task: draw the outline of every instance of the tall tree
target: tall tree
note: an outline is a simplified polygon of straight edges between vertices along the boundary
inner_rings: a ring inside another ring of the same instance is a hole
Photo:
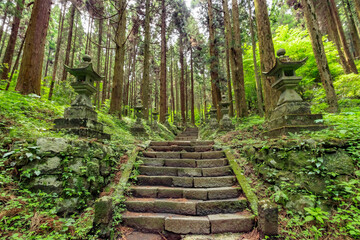
[[[115,38],[115,43],[116,47],[115,52],[115,58],[114,71],[112,91],[110,106],[109,112],[113,114],[117,114],[120,119],[121,117],[122,94],[122,90],[124,78],[124,61],[126,37],[126,15],[127,11],[126,7],[127,5],[126,0],[121,0],[118,4],[119,17],[116,29]]]
[[[252,46],[252,52],[253,58],[254,70],[256,82],[257,102],[259,114],[262,118],[263,114],[264,116],[263,103],[262,88],[261,79],[259,75],[258,66],[257,62],[256,49],[257,45],[256,44],[254,27],[251,7],[250,0],[247,0],[249,12],[249,22],[250,34]]]
[[[69,65],[70,59],[70,55],[72,42],[73,32],[74,21],[75,15],[75,11],[76,9],[74,4],[72,4],[71,7],[69,21],[69,28],[68,32],[67,45],[65,53],[65,58],[64,63],[65,65]],[[62,81],[65,81],[67,76],[67,73],[64,68],[62,75]],[[77,39],[73,40],[76,41],[76,40]]]
[[[193,50],[191,44],[190,47],[190,63],[191,79],[190,78],[191,84],[191,117],[191,122],[194,126],[195,124],[195,113],[194,98],[195,100],[194,93],[194,84],[193,67]]]
[[[275,64],[276,59],[275,56],[275,52],[272,37],[270,24],[267,7],[266,0],[254,0],[255,6],[255,13],[257,25],[257,29],[259,44],[259,49],[261,66],[261,70],[263,73],[271,70]],[[271,87],[275,80],[273,77],[267,77],[262,73],[262,80],[264,91],[265,118],[270,117],[271,112],[275,107],[279,97],[280,93]]]
[[[145,120],[149,118],[149,92],[150,78],[149,74],[150,68],[150,0],[146,0],[145,7],[145,18],[144,29],[145,33],[144,46],[144,62],[143,75],[142,88],[141,86],[142,91],[141,95],[144,108],[143,112]]]
[[[17,84],[15,89],[22,94],[26,94],[33,93],[40,95],[41,87],[41,76],[44,53],[45,43],[49,21],[50,14],[51,8],[51,0],[36,0],[34,4],[29,24],[26,35],[22,60],[19,72]]]
[[[243,69],[242,48],[241,42],[240,27],[239,10],[237,0],[232,0],[232,14],[234,38],[233,39],[234,42],[232,51],[234,56],[235,77],[234,81],[238,81],[236,85],[234,85],[234,89],[235,97],[237,94],[237,105],[236,103],[237,116],[244,117],[248,116],[248,112],[247,107],[245,96],[244,71]]]
[[[353,15],[349,1],[350,0],[342,0],[342,5],[343,3],[344,10],[347,20],[352,43],[354,50],[354,57],[360,57],[360,40],[359,35],[357,31]]]
[[[213,9],[212,0],[207,0],[208,8],[208,20],[209,40],[210,62],[210,74],[211,78],[212,96],[212,100],[213,106],[217,108],[217,117],[219,121],[221,117],[221,111],[220,106],[219,104],[221,100],[220,83],[218,74],[219,66],[218,52],[216,48],[215,34],[216,34],[215,30],[215,26],[213,14]]]
[[[166,63],[166,50],[167,52],[166,45],[166,9],[165,0],[162,0],[161,3],[161,56],[160,77],[160,121],[161,123],[165,122],[165,115],[167,112],[167,103],[166,84],[166,80],[167,82],[166,75],[167,70]]]
[[[329,107],[329,112],[337,112],[339,111],[337,99],[335,91],[333,84],[333,81],[328,64],[323,43],[322,38],[317,20],[317,16],[316,16],[314,7],[313,0],[301,0],[303,7],[306,22],[311,41],[314,54],[319,72],[322,83],[326,93],[326,96]]]
[[[64,22],[66,6],[66,2],[64,2],[62,7],[62,11],[60,11],[59,22],[59,26],[57,40],[56,50],[55,54],[55,58],[53,66],[53,70],[49,93],[48,99],[50,100],[52,99],[53,91],[56,80],[56,76],[57,72],[58,62],[60,54],[60,51],[62,43],[62,37]]]
[[[348,65],[349,65],[350,71],[356,74],[358,73],[358,71],[353,58],[350,52],[345,35],[342,24],[340,20],[339,14],[334,0],[329,0],[331,13],[337,28],[345,55]]]
[[[2,65],[6,65],[3,69],[0,79],[8,79],[8,74],[10,70],[12,63],[13,56],[14,52],[19,29],[22,12],[23,10],[24,0],[17,0],[16,11],[13,20],[12,25],[11,32],[7,46],[2,63],[4,64]]]

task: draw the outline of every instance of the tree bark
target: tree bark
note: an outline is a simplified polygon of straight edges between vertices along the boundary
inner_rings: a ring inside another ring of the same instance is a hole
[[[234,58],[235,75],[235,79],[238,83],[234,87],[234,92],[237,96],[238,101],[235,105],[237,109],[239,117],[244,117],[248,116],[248,112],[245,95],[244,72],[243,68],[242,49],[240,29],[240,25],[239,12],[237,0],[232,0],[232,10],[233,14],[232,14],[234,38],[234,45],[231,51],[233,52]]]
[[[108,30],[107,30],[106,47],[107,45],[105,56],[105,76],[103,80],[102,98],[101,102],[103,105],[106,99],[107,92],[107,88],[109,76],[109,66],[110,44],[110,20],[108,20],[108,26],[107,24]]]
[[[70,55],[72,42],[73,30],[74,23],[75,11],[76,9],[74,5],[72,4],[70,12],[69,25],[68,35],[67,44],[64,63],[65,65],[69,65],[70,59]],[[64,68],[62,75],[61,81],[65,81],[67,77],[67,73]]]
[[[353,1],[355,6],[357,16],[360,21],[360,0],[355,0]]]
[[[219,121],[221,118],[221,108],[219,104],[221,100],[220,84],[218,75],[218,71],[219,65],[218,52],[216,48],[215,35],[215,26],[213,20],[213,11],[212,0],[207,0],[208,6],[208,16],[209,40],[210,62],[210,71],[212,88],[213,104],[217,109],[217,117]]]
[[[161,56],[160,77],[160,122],[163,123],[165,122],[165,115],[167,112],[167,103],[166,84],[167,80],[166,71],[167,73],[166,64],[166,50],[167,52],[166,45],[166,11],[165,0],[160,1],[162,5],[161,22]]]
[[[56,49],[54,63],[52,77],[51,81],[49,94],[48,99],[51,100],[52,98],[53,93],[54,85],[56,81],[56,76],[58,64],[59,56],[60,51],[62,42],[62,35],[64,22],[66,6],[66,1],[63,5],[63,8],[61,12],[60,11],[59,23],[59,27],[58,32]]]
[[[328,111],[335,113],[339,111],[337,99],[333,84],[333,81],[328,64],[323,43],[322,38],[317,20],[313,3],[313,0],[301,0],[303,7],[305,19],[311,40],[312,45],[314,54],[319,72],[322,83],[326,93],[326,96],[329,107]]]
[[[117,27],[116,32],[116,38],[115,42],[116,46],[115,56],[114,73],[113,80],[112,93],[109,112],[112,114],[117,114],[121,120],[122,90],[124,78],[124,57],[125,53],[126,33],[126,16],[127,12],[126,7],[126,0],[121,0],[119,3],[119,18]]]
[[[21,1],[17,1],[16,12],[13,19],[12,27],[11,32],[7,46],[2,63],[3,63],[3,70],[0,79],[4,79],[7,80],[8,78],[8,74],[11,68],[13,56],[15,48],[17,37],[21,19],[23,9],[24,1],[24,0]]]
[[[76,46],[77,36],[78,28],[79,14],[76,16],[75,31],[74,37],[72,50],[71,63],[71,67],[75,66],[74,65],[75,53]]]
[[[15,63],[13,67],[5,90],[7,91],[9,89],[12,79],[12,78],[14,74],[16,69],[17,69],[20,58],[23,48],[25,41],[25,36],[22,40],[18,53],[16,59]]]
[[[231,102],[229,114],[230,116],[234,116],[234,107],[232,102],[232,98],[231,79],[232,79],[234,87],[234,89],[237,83],[235,80],[235,73],[234,68],[235,70],[233,55],[232,51],[230,50],[233,44],[233,39],[232,28],[230,20],[230,15],[229,13],[227,0],[222,0],[222,4],[224,13],[225,37],[226,49],[226,64],[227,68],[228,88],[228,97],[230,102]],[[235,95],[235,105],[237,101],[236,97],[238,97],[239,96]],[[230,69],[230,65],[231,67],[231,72]]]
[[[252,12],[250,2],[250,0],[247,0],[249,11],[249,16],[250,32],[252,47],[253,60],[255,77],[256,81],[257,102],[258,108],[257,106],[259,113],[260,117],[264,117],[263,102],[262,89],[261,78],[260,78],[258,69],[256,53],[256,47],[257,49],[255,38],[255,34],[252,16]]]
[[[5,6],[4,12],[4,16],[2,17],[3,21],[0,29],[0,43],[1,41],[3,36],[5,23],[7,18],[9,4],[10,2],[10,0],[8,0]]]
[[[141,98],[142,96],[143,107],[144,105],[143,113],[144,119],[148,119],[149,117],[149,92],[150,78],[149,74],[150,68],[150,0],[146,0],[145,20],[145,24],[144,28],[145,32],[144,45],[144,64],[143,75],[142,88],[141,86],[142,91]]]
[[[34,4],[30,19],[29,26],[27,30],[23,56],[19,72],[17,84],[15,90],[20,92],[22,94],[27,94],[34,93],[40,96],[41,86],[41,77],[44,53],[45,43],[49,21],[50,14],[51,8],[51,0],[37,0]]]
[[[360,40],[356,27],[353,14],[351,10],[351,6],[350,5],[349,0],[342,0],[343,5],[345,14],[348,22],[349,30],[353,46],[354,50],[354,57],[356,58],[360,57]]]
[[[191,44],[190,46],[190,62],[191,80],[191,122],[194,126],[195,124],[195,108],[194,103],[195,105],[194,98],[194,85],[193,68],[193,52]]]
[[[358,74],[358,70],[357,69],[353,58],[350,52],[342,25],[336,5],[334,1],[335,0],[329,0],[330,5],[330,9],[338,31],[342,45],[342,46],[344,50],[345,56],[351,72]]]
[[[171,56],[170,69],[171,88],[171,102],[172,116],[172,120],[174,119],[173,117],[175,113],[176,109],[175,111],[175,107],[174,90],[174,85],[173,70],[174,72],[173,67],[173,47],[171,47],[170,52]]]
[[[183,48],[184,48],[183,44],[183,40],[184,36],[182,35],[185,33],[180,33],[179,44],[179,58],[181,71],[180,78],[180,101],[181,111],[182,123],[184,124],[186,123],[186,119],[185,110],[186,112],[185,105],[185,88],[184,69],[184,52]]]
[[[269,18],[267,9],[266,0],[255,0],[255,13],[257,25],[257,29],[259,44],[259,51],[260,55],[261,69],[262,73],[270,71],[275,64],[276,60],[275,56],[275,52],[273,44],[271,31]],[[271,87],[275,81],[275,77],[266,77],[263,73],[262,76],[262,83],[264,90],[265,117],[269,118],[272,111],[275,107],[277,103],[280,93],[276,90]]]

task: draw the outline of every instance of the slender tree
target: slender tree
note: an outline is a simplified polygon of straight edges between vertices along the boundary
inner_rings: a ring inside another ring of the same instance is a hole
[[[314,54],[319,72],[322,83],[326,93],[326,96],[329,107],[329,112],[338,112],[339,110],[337,99],[335,91],[333,84],[333,81],[328,64],[323,43],[322,38],[317,20],[313,3],[313,0],[301,0],[303,7],[305,18],[313,49]]]
[[[165,122],[165,115],[167,112],[167,101],[166,86],[167,78],[166,71],[167,73],[166,60],[166,50],[167,52],[166,45],[166,9],[165,0],[162,0],[161,3],[161,56],[160,77],[160,121],[161,123]]]
[[[124,61],[126,37],[126,11],[127,13],[126,4],[126,0],[121,0],[118,7],[119,11],[119,17],[116,30],[116,37],[115,41],[116,47],[115,53],[114,74],[113,79],[112,94],[110,104],[110,108],[109,112],[113,114],[117,114],[120,119],[121,117],[122,94],[122,90],[124,78]]]
[[[271,70],[275,64],[276,59],[275,56],[275,52],[272,37],[270,24],[266,2],[266,0],[254,0],[255,6],[255,13],[257,25],[257,29],[259,44],[259,49],[261,66],[261,70],[263,73]],[[275,80],[273,77],[267,77],[262,73],[262,80],[264,91],[265,118],[269,118],[272,111],[275,107],[279,97],[279,92],[271,87]]]
[[[71,7],[69,21],[69,28],[68,32],[67,45],[65,53],[65,58],[64,63],[65,65],[69,65],[70,59],[71,48],[72,44],[73,30],[75,14],[75,11],[76,9],[74,4],[72,4]],[[61,80],[64,81],[66,80],[67,74],[64,67],[63,73],[62,71],[62,76]]]
[[[11,32],[7,46],[2,63],[6,66],[3,69],[0,79],[8,79],[8,74],[10,70],[12,63],[13,56],[14,52],[19,29],[22,12],[23,10],[24,0],[18,0],[17,2],[15,15],[14,16],[12,25]]]
[[[55,58],[53,66],[53,70],[52,77],[50,85],[50,89],[48,99],[50,100],[52,99],[53,91],[56,80],[56,78],[58,63],[60,52],[62,41],[62,37],[64,21],[66,6],[66,2],[65,2],[62,7],[62,11],[60,11],[59,22],[59,26],[57,40],[56,50],[55,54]]]
[[[146,0],[145,7],[145,18],[144,29],[145,33],[144,46],[144,59],[143,78],[142,85],[141,90],[142,88],[142,93],[141,95],[144,108],[143,112],[145,120],[149,118],[149,97],[148,93],[149,93],[150,78],[149,74],[150,68],[150,0]]]

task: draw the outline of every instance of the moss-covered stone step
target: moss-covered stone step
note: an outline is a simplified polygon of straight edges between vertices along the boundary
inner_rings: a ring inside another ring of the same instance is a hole
[[[163,152],[149,151],[145,151],[142,153],[144,157],[151,158],[156,158],[177,159],[213,159],[224,158],[225,156],[223,152],[224,151],[220,151],[200,152]]]
[[[208,145],[214,145],[214,141],[210,141],[206,140],[202,141],[201,140],[199,141],[161,141],[163,142],[154,141],[150,142],[150,145],[148,146],[191,146]]]
[[[196,177],[207,176],[205,177],[214,176],[222,176],[233,175],[232,171],[230,167],[230,166],[215,167],[211,168],[188,168],[190,167],[184,168],[179,167],[157,166],[140,166],[139,169],[140,174],[144,175],[153,176],[179,176]]]
[[[150,146],[150,150],[151,149],[154,151],[161,151],[165,152],[174,151],[178,151],[195,152],[204,152],[213,150],[213,146],[211,145],[206,145],[188,146],[177,146],[173,145],[175,146]]]
[[[236,184],[236,180],[235,176],[231,176],[209,177],[188,177],[166,176],[150,176],[140,175],[136,178],[138,178],[138,185],[157,186],[171,186],[180,187],[193,188],[191,187],[200,188],[226,187],[230,187]]]
[[[230,199],[212,200],[207,201],[188,199],[183,198],[175,199],[165,198],[167,199],[145,198],[129,198],[125,203],[127,210],[134,212],[143,212],[166,213],[171,213],[185,215],[200,216],[204,216],[212,214],[227,213],[233,213],[242,211],[247,208],[247,202],[245,198],[241,197],[237,198]]]
[[[179,167],[187,167],[194,168],[196,167],[205,168],[220,167],[228,165],[228,161],[226,158],[214,159],[172,159],[160,158],[156,158],[138,157],[138,160],[141,160],[145,166],[158,166]]]
[[[226,187],[212,188],[190,188],[170,187],[148,186],[132,186],[130,189],[132,196],[140,198],[181,198],[203,200],[209,200],[222,199],[235,198],[239,197],[242,189],[238,186]]]
[[[234,232],[232,233],[241,232],[248,232],[252,230],[254,226],[254,216],[246,212],[242,212],[229,214],[218,214],[206,216],[189,216],[161,213],[139,213],[126,211],[122,216],[124,225],[144,231],[149,232],[160,232],[165,230],[169,232],[180,234],[202,234],[219,233]]]

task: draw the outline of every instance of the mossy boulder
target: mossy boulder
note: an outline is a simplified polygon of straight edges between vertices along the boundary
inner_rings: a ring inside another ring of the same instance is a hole
[[[342,174],[353,174],[354,172],[354,166],[353,161],[350,157],[344,150],[340,149],[339,149],[335,152],[330,154],[326,154],[324,157],[324,164],[327,169],[329,172],[333,172],[341,175]]]

